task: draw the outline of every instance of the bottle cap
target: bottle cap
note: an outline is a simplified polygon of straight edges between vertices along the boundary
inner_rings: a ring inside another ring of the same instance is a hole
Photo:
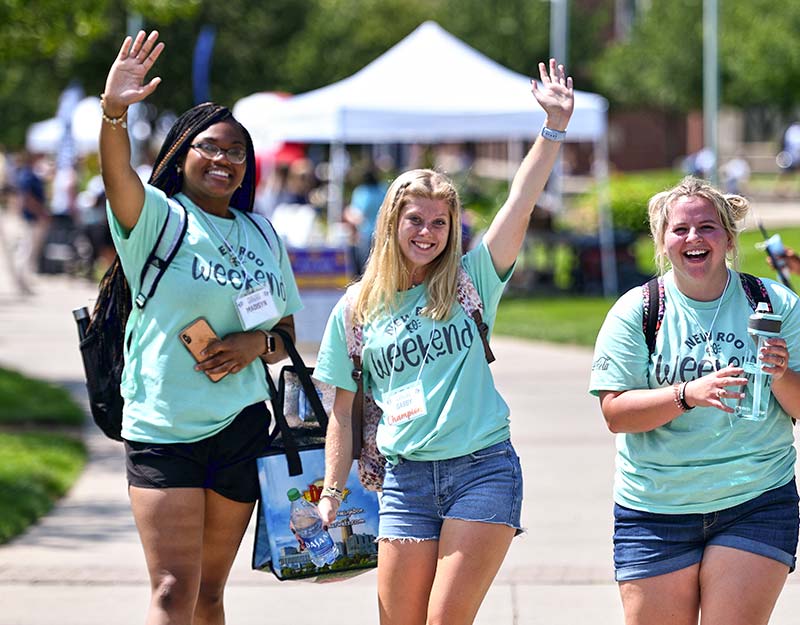
[[[291,489],[287,491],[287,496],[290,502],[291,501],[295,501],[301,497],[301,494],[298,489],[294,488]]]
[[[757,305],[756,312],[749,317],[748,322],[748,332],[752,334],[756,333],[777,335],[780,332],[782,319],[780,315],[773,314],[769,313],[769,307],[765,302],[761,302]]]

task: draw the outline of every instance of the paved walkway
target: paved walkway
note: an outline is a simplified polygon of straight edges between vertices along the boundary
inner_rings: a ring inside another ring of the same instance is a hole
[[[499,360],[492,366],[498,384],[512,409],[513,440],[522,460],[526,480],[523,521],[529,532],[516,539],[476,621],[480,625],[574,625],[580,623],[614,624],[623,622],[611,566],[611,492],[614,450],[613,437],[605,430],[596,401],[585,392],[591,357],[589,350],[532,343],[495,337],[492,344]],[[92,455],[86,471],[54,511],[24,535],[0,549],[0,625],[139,625],[149,596],[146,570],[127,501],[122,448],[88,424],[85,433]],[[67,386],[84,402],[83,379],[71,309],[86,303],[96,290],[85,283],[62,277],[37,279],[35,296],[23,299],[14,294],[4,267],[0,267],[0,364]],[[375,571],[342,583],[315,586],[304,582],[278,582],[270,575],[249,570],[252,527],[234,565],[226,598],[228,622],[235,625],[347,623],[355,625],[377,623]],[[800,606],[800,578],[793,574],[771,621],[776,625],[796,624]]]

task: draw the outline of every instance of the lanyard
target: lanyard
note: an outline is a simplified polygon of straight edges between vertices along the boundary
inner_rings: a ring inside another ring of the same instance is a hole
[[[199,210],[203,220],[216,234],[223,243],[228,252],[231,256],[241,268],[247,279],[260,284],[248,272],[243,259],[239,256],[234,248],[213,222],[205,213],[201,208]],[[244,239],[244,250],[248,249],[249,242],[247,234],[247,228],[243,227]],[[237,228],[237,233],[239,232],[240,224],[234,212],[232,211]],[[222,257],[226,256],[223,252]]]

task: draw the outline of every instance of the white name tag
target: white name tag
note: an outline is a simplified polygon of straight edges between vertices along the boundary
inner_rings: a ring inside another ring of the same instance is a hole
[[[279,314],[273,298],[265,287],[257,287],[240,295],[235,298],[235,303],[241,324],[245,331],[265,323],[271,320],[275,320],[279,318]]]
[[[421,381],[416,381],[397,389],[385,396],[385,405],[386,423],[389,425],[396,425],[414,420],[427,414],[425,394]]]

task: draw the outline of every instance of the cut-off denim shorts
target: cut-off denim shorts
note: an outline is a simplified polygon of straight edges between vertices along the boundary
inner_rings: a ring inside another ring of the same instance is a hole
[[[719,511],[702,514],[658,514],[635,510],[614,504],[615,521],[614,546],[615,579],[619,582],[652,577],[673,572],[701,562],[706,547],[712,545],[724,546],[761,555],[785,564],[792,572],[795,568],[800,520],[798,513],[798,494],[794,478],[785,485],[769,491],[747,502]]]
[[[454,519],[507,525],[521,532],[520,520],[523,485],[519,460],[510,439],[464,456],[438,461],[419,461],[401,460],[394,464],[388,462],[382,491],[380,495],[379,539],[414,540],[438,540],[444,519]]]

